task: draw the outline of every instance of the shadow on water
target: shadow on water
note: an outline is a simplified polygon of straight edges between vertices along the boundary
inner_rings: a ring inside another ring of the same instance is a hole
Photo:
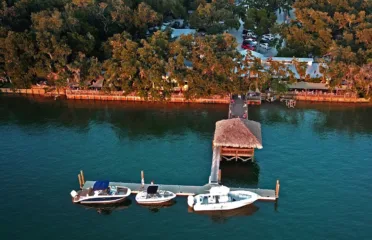
[[[114,204],[103,204],[105,205],[99,204],[83,205],[79,205],[82,207],[86,209],[87,210],[95,210],[98,214],[105,215],[109,215],[114,211],[118,211],[126,209],[132,204],[132,200],[131,200],[127,198],[123,202]]]
[[[251,216],[256,213],[259,209],[260,208],[253,204],[250,204],[250,205],[240,208],[232,210],[218,211],[193,211],[193,209],[189,208],[188,212],[192,213],[206,216],[210,217],[211,220],[216,223],[220,223],[222,224],[227,222],[229,218]]]
[[[158,205],[141,205],[139,204],[141,207],[146,208],[151,212],[153,213],[157,213],[161,211],[161,209],[168,208],[169,208],[176,204],[177,202],[174,200],[172,201]]]
[[[134,138],[149,136],[163,136],[167,134],[181,135],[189,131],[197,131],[211,138],[215,127],[215,122],[227,118],[227,104],[183,104],[106,101],[78,101],[62,99],[56,100],[40,97],[23,97],[6,95],[1,97],[0,106],[0,124],[16,124],[20,126],[31,126],[35,129],[43,129],[46,124],[61,126],[83,132],[89,131],[91,123],[106,123],[111,124],[112,128],[119,138],[123,136]],[[372,121],[369,121],[372,111],[371,105],[359,104],[316,103],[298,102],[296,109],[290,109],[280,102],[249,107],[249,118],[267,125],[272,125],[284,123],[296,126],[310,118],[313,129],[317,132],[328,131],[335,131],[346,132],[350,134],[359,133],[372,133]]]
[[[183,104],[161,103],[148,103],[104,101],[72,101],[63,99],[59,100],[54,100],[47,98],[34,97],[30,98],[11,96],[3,96],[0,102],[0,124],[16,124],[20,126],[30,126],[41,129],[47,124],[61,126],[84,132],[89,131],[91,123],[109,123],[119,138],[123,136],[131,138],[141,137],[150,135],[160,137],[168,134],[181,135],[188,131],[195,131],[209,135],[214,132],[215,122],[227,117],[227,105],[221,104]]]
[[[372,106],[368,104],[329,103],[321,103],[299,102],[298,103],[295,109],[289,109],[284,104],[280,103],[264,104],[260,106],[256,106],[249,108],[249,119],[261,122],[261,124],[273,125],[282,123],[297,126],[302,122],[309,121],[314,131],[318,133],[332,131],[345,132],[351,135],[355,133],[372,133],[372,121],[370,121],[370,116],[372,116]]]
[[[222,183],[228,186],[249,187],[256,187],[258,184],[260,169],[259,165],[255,162],[229,161],[221,161],[221,166],[220,164]]]

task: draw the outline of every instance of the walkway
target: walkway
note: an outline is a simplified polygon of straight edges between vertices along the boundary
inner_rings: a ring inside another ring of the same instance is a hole
[[[219,180],[218,178],[218,174],[220,167],[220,163],[221,155],[220,157],[221,147],[213,147],[213,156],[212,160],[211,173],[209,179],[209,183],[212,184],[218,184]]]
[[[233,95],[232,100],[233,98],[234,103],[230,103],[229,109],[230,115],[229,113],[229,118],[244,118],[244,114],[247,113],[247,109],[248,111],[245,101],[245,96],[243,95],[239,95],[241,96],[239,99],[238,95]],[[248,117],[248,115],[246,115],[246,120]]]
[[[159,190],[171,191],[172,192],[179,196],[186,196],[205,193],[208,193],[211,187],[220,185],[216,184],[207,184],[203,186],[196,186],[174,185],[156,184],[159,188]],[[232,190],[244,190],[253,192],[259,195],[259,200],[268,200],[275,201],[276,199],[275,190],[263,189],[238,188],[229,188]],[[130,188],[133,194],[135,194],[146,189],[150,185],[146,183],[143,187],[140,183],[132,183],[114,182],[110,182],[110,185],[117,186],[124,186]],[[86,181],[82,189],[93,187],[95,181]]]

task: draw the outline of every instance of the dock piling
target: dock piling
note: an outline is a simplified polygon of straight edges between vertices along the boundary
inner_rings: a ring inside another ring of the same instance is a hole
[[[280,198],[279,197],[280,184],[279,180],[276,181],[275,196],[276,198]]]
[[[80,170],[81,182],[83,186],[85,182],[85,180],[83,170]]]
[[[81,175],[79,174],[78,173],[79,186],[81,190],[83,185],[82,182]]]
[[[218,182],[221,183],[222,175],[221,169],[219,169],[218,172]]]
[[[144,178],[144,172],[142,169],[141,174],[141,184],[143,188],[145,183]]]

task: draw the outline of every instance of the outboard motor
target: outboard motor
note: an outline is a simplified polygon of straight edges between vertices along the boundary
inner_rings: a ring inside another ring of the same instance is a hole
[[[71,197],[74,198],[79,194],[74,190],[73,189],[70,193]]]
[[[187,201],[189,207],[193,207],[194,203],[195,203],[194,196],[188,196]]]

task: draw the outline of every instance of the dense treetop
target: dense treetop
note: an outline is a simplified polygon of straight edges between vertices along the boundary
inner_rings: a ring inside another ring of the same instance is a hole
[[[279,52],[280,56],[301,57],[326,55],[330,60],[322,71],[326,79],[332,79],[332,86],[340,84],[344,80],[348,81],[354,90],[365,95],[371,94],[372,25],[372,2],[367,0],[346,0],[342,1],[310,0],[298,1],[294,3],[296,18],[291,23],[277,26],[274,11],[289,11],[293,0],[264,0],[260,1],[244,0],[239,6],[232,0],[50,0],[1,0],[0,13],[0,78],[12,80],[13,87],[26,88],[39,81],[46,81],[51,85],[62,87],[73,84],[85,87],[86,83],[103,75],[105,79],[105,90],[121,90],[125,93],[135,92],[145,97],[150,95],[160,98],[168,96],[176,85],[188,85],[187,97],[245,91],[249,88],[261,88],[269,85],[276,86],[281,78],[294,78],[285,73],[285,67],[278,63],[274,63],[264,70],[261,60],[249,56],[244,59],[236,49],[237,43],[234,37],[224,32],[230,28],[240,27],[239,18],[245,22],[245,27],[254,29],[259,35],[279,29],[286,45]],[[169,30],[157,31],[163,22],[171,18],[181,18],[192,27],[210,34],[204,37],[184,36],[174,41]],[[303,80],[308,80],[303,73],[304,65],[294,62]]]
[[[336,85],[346,81],[350,87],[364,95],[370,95],[372,87],[372,1],[366,0],[345,0],[341,1],[337,0],[308,0],[304,1],[296,1],[293,6],[295,9],[296,19],[289,24],[283,27],[282,32],[286,40],[286,47],[278,53],[287,56],[314,56],[321,57],[325,56],[329,67],[323,70],[323,74],[333,80],[331,84]]]

